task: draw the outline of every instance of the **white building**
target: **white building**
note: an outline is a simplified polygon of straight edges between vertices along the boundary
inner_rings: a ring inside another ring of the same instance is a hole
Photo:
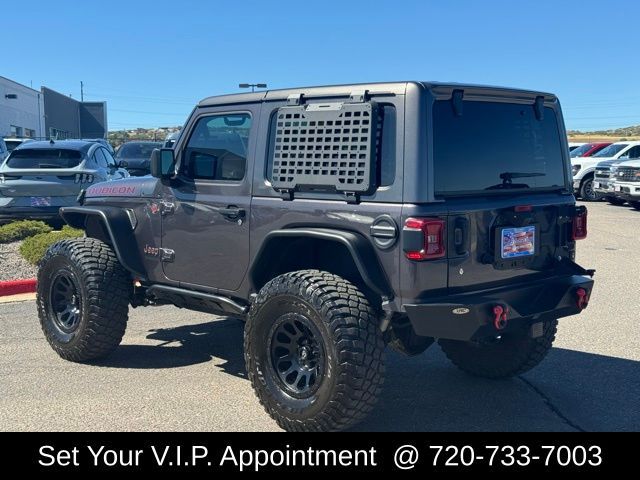
[[[38,91],[1,76],[0,77],[0,137],[46,137],[45,127],[43,95]]]

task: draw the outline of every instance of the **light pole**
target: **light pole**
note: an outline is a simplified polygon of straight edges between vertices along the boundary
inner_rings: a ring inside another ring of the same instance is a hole
[[[255,88],[267,88],[267,84],[263,83],[250,84],[248,83],[240,83],[239,86],[239,88],[251,88],[253,93],[255,90]]]

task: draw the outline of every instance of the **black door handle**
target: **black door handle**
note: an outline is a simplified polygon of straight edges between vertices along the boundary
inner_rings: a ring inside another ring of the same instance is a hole
[[[236,206],[229,206],[225,208],[219,208],[218,211],[220,214],[230,219],[244,218],[246,211]]]

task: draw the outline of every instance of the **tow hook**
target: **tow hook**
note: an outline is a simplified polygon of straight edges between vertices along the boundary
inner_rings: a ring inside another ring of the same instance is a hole
[[[508,322],[509,306],[496,305],[493,307],[494,321],[494,327],[498,330],[503,330],[507,325]]]
[[[585,309],[588,306],[589,298],[588,292],[583,288],[581,287],[576,290],[577,303],[577,307],[581,310]]]

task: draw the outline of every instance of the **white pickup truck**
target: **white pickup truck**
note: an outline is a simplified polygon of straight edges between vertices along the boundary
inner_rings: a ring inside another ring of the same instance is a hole
[[[631,205],[640,211],[640,160],[632,160],[619,164],[616,170],[615,174],[614,189],[616,197],[626,200]]]
[[[601,196],[594,187],[594,172],[598,163],[610,160],[627,160],[640,159],[640,141],[622,141],[611,144],[591,157],[576,157],[571,159],[574,189],[577,195],[586,201],[592,201],[599,200]]]

